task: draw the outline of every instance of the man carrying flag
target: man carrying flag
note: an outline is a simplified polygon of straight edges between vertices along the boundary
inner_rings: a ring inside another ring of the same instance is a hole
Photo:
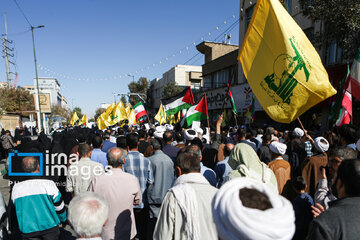
[[[190,108],[194,103],[194,99],[193,94],[191,90],[191,87],[188,87],[178,94],[172,97],[164,99],[161,99],[162,104],[167,117],[168,116],[173,115],[182,110]]]
[[[290,123],[310,108],[335,94],[336,90],[330,84],[327,73],[318,54],[304,33],[287,11],[282,5],[279,0],[258,0],[250,23],[238,58],[242,64],[244,74],[248,81],[251,88],[265,111],[273,120],[284,123]]]
[[[194,121],[199,121],[207,119],[209,117],[208,114],[207,103],[206,94],[204,94],[204,95],[198,104],[190,107],[186,114],[186,115],[181,122],[181,125],[184,127],[190,127]]]

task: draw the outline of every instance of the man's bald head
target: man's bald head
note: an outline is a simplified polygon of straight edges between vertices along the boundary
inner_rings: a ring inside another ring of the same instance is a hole
[[[36,172],[37,169],[39,164],[37,159],[36,159],[33,157],[27,157],[23,158],[22,162],[22,166],[24,171],[29,173]]]
[[[232,143],[227,143],[224,147],[224,155],[225,157],[229,156],[231,152],[234,148],[234,144]]]
[[[117,168],[121,166],[125,163],[125,160],[127,152],[120,148],[114,147],[110,149],[109,149],[107,153],[107,160],[109,165],[115,168]]]

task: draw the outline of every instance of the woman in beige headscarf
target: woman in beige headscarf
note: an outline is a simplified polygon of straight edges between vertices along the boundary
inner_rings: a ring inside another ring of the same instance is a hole
[[[268,187],[278,193],[277,181],[275,176],[273,172],[265,163],[261,162],[258,156],[251,146],[245,143],[238,143],[235,147],[231,153],[229,159],[228,163],[233,170],[229,174],[227,178],[229,180],[239,177],[248,177],[259,181],[265,183]]]

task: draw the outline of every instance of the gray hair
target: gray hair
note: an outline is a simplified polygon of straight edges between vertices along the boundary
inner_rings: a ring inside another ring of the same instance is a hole
[[[342,147],[337,147],[330,149],[328,157],[334,156],[336,156],[340,158],[341,160],[356,159],[357,157],[357,152],[353,149],[346,146],[340,146]]]
[[[83,192],[73,198],[68,207],[68,219],[77,235],[81,237],[91,238],[101,234],[104,225],[108,217],[109,210],[109,206],[105,199],[101,196],[93,192]]]
[[[38,164],[38,160],[36,158],[32,157],[28,156],[30,157],[27,157],[23,158],[22,162],[22,166],[24,171],[30,173],[34,172],[37,168],[39,163]]]
[[[149,143],[153,148],[155,150],[161,150],[162,147],[160,142],[156,139],[151,139]]]
[[[126,156],[127,152],[126,151],[122,149],[117,147],[112,147],[114,148],[109,149],[107,153],[107,160],[109,165],[115,168],[116,168],[123,165],[124,164],[124,160]]]

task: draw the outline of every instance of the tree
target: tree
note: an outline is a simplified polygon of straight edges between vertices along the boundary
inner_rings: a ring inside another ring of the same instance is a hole
[[[122,96],[120,100],[122,101],[124,105],[127,103],[127,100],[125,96]]]
[[[320,31],[315,34],[314,41],[320,46],[328,46],[335,41],[342,51],[342,58],[345,60],[352,60],[354,57],[360,44],[360,0],[311,0],[313,1],[305,0],[299,0],[305,16],[307,16],[314,21],[320,21],[321,25]]]
[[[1,115],[7,112],[10,113],[17,113],[21,115],[26,114],[27,111],[35,111],[34,96],[29,93],[28,91],[21,87],[17,87],[19,88],[10,88],[12,89],[4,88],[0,89],[0,115]]]
[[[164,84],[162,98],[166,98],[171,97],[181,92],[184,88],[180,86],[176,85],[175,81],[173,81],[169,83],[165,85]]]
[[[75,113],[76,112],[78,117],[79,117],[80,120],[83,116],[82,111],[80,107],[76,107],[74,108],[72,113]]]
[[[72,111],[68,109],[60,106],[58,105],[56,105],[51,107],[51,113],[49,117],[49,125],[52,126],[55,121],[59,119],[56,118],[59,117],[64,118],[67,123],[70,122],[72,116],[71,112]]]
[[[96,121],[99,116],[107,109],[103,108],[97,108],[95,112],[94,118],[95,120]]]
[[[128,85],[128,86],[130,93],[141,93],[146,95],[147,94],[147,90],[149,86],[149,82],[146,77],[141,77],[137,82],[133,81]],[[136,96],[130,96],[129,99],[130,104],[133,106],[142,99]],[[143,98],[146,99],[146,98],[147,97]]]

